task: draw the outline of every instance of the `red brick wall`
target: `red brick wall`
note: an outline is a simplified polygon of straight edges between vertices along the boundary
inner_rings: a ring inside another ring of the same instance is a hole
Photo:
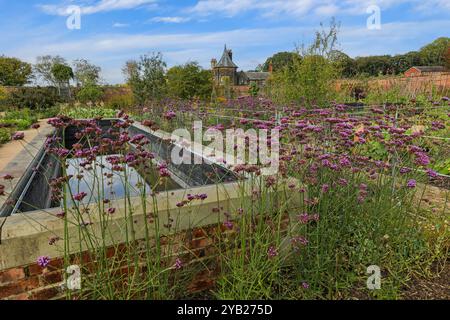
[[[417,76],[421,74],[422,73],[418,70],[414,68],[411,68],[407,70],[404,74],[405,77]]]
[[[406,94],[412,95],[420,93],[429,93],[433,88],[440,90],[441,95],[446,95],[450,90],[450,73],[439,73],[435,74],[419,75],[412,77],[390,77],[379,79],[372,79],[365,82],[363,81],[348,79],[336,81],[336,89],[340,90],[360,84],[366,85],[369,89],[379,89],[388,90],[396,87],[400,87],[402,91]]]
[[[63,298],[66,297],[60,288],[63,283],[64,261],[62,257],[51,260],[49,265],[44,269],[36,263],[0,271],[0,299],[27,300],[43,300]],[[211,256],[214,250],[213,241],[215,232],[219,231],[224,232],[223,227],[215,227],[204,229],[196,229],[178,234],[170,238],[161,236],[161,245],[164,249],[171,241],[171,246],[184,247],[189,248],[189,254],[183,254],[182,259],[184,264],[199,258]],[[214,274],[205,270],[194,277],[188,288],[190,292],[195,292],[204,290],[214,285]],[[84,267],[89,264],[94,263],[89,253],[86,252],[80,256],[79,254],[71,255],[71,264],[79,264]],[[122,246],[109,248],[107,255],[110,258],[121,253],[126,246]],[[121,273],[127,272],[129,266],[123,265],[117,271]]]
[[[201,292],[213,288],[219,271],[218,256],[218,243],[229,243],[237,234],[236,229],[230,230],[222,224],[186,230],[171,236],[164,236],[159,239],[163,254],[167,259],[165,263],[169,266],[173,266],[176,258],[181,258],[183,265],[196,264],[201,267],[190,276],[187,286],[187,293],[191,294]],[[65,293],[60,289],[64,282],[64,259],[61,257],[51,260],[48,266],[44,269],[36,263],[0,271],[0,299],[17,300],[34,300],[65,299]],[[123,275],[133,271],[131,267],[127,266],[125,260],[119,258],[126,253],[127,247],[123,244],[118,246],[108,248],[106,255],[110,259],[120,260],[124,262],[118,264],[117,269],[112,271]],[[70,255],[70,265],[79,265],[84,269],[95,270],[95,258],[88,252]],[[281,225],[282,232],[286,237],[289,224],[289,218],[286,214]],[[136,248],[146,248],[139,245],[143,243],[142,239],[136,243]],[[146,267],[143,262],[140,271],[145,272]],[[139,249],[140,253],[146,249]],[[169,253],[168,246],[172,248]],[[272,223],[268,219],[267,223]]]
[[[0,271],[0,300],[4,299],[21,300],[35,300],[64,299],[66,294],[60,289],[64,282],[64,260],[63,257],[51,260],[49,265],[44,269],[36,263]],[[166,252],[169,243],[175,253],[181,248],[188,249],[187,254],[184,249],[183,252],[178,255],[182,260],[184,264],[195,262],[196,260],[214,257],[216,253],[216,241],[219,234],[228,237],[235,233],[226,229],[223,225],[217,226],[218,225],[206,228],[189,230],[170,237],[161,237],[160,241],[163,252]],[[192,276],[192,280],[187,287],[189,293],[193,293],[205,290],[214,286],[216,276],[218,271],[216,263],[215,266],[201,270]],[[71,264],[79,264],[85,267],[93,263],[93,259],[87,251],[81,255],[77,254],[71,256]],[[107,254],[108,258],[112,258],[123,253],[125,246],[121,245],[122,246],[109,248]],[[118,266],[117,272],[121,274],[131,271],[127,265]],[[172,255],[169,259],[168,264],[173,265],[175,259],[172,251]]]

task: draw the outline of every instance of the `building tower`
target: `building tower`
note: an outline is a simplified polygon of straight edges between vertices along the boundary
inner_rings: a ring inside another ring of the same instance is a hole
[[[215,84],[218,85],[222,83],[224,77],[229,77],[231,85],[237,85],[238,83],[237,71],[238,67],[232,60],[233,55],[232,50],[228,50],[225,44],[223,53],[221,58],[217,64],[215,59],[211,59],[211,66],[213,70]]]

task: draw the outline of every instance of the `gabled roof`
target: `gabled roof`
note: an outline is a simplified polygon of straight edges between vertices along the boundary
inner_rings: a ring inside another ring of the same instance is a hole
[[[442,72],[446,70],[445,67],[441,66],[415,66],[411,67],[413,68],[420,71],[421,72]]]
[[[233,62],[231,57],[230,56],[230,52],[231,51],[227,50],[226,45],[225,45],[223,54],[221,58],[217,64],[216,67],[225,67],[238,68],[238,66]]]
[[[270,73],[268,72],[244,72],[246,76],[249,80],[266,80],[270,75]]]

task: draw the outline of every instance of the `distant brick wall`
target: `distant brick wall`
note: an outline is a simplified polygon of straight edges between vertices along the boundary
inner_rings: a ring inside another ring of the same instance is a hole
[[[336,90],[343,90],[349,87],[360,85],[367,85],[369,90],[375,90],[379,89],[384,90],[389,90],[399,86],[401,91],[407,95],[412,95],[422,93],[430,93],[433,89],[439,91],[437,92],[443,95],[447,94],[450,90],[450,73],[439,73],[423,75],[418,75],[411,77],[391,77],[380,79],[374,79],[364,82],[364,81],[349,79],[345,79],[337,81],[336,86]]]

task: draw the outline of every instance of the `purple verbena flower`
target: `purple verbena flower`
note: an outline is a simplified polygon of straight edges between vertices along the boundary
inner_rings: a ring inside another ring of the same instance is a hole
[[[73,196],[74,200],[78,201],[82,201],[87,195],[87,193],[83,192],[76,194]]]
[[[182,263],[181,259],[177,258],[175,261],[174,268],[177,270],[179,270],[183,268],[183,261]]]
[[[25,136],[24,132],[17,132],[13,134],[12,139],[15,140],[23,140]]]
[[[50,258],[47,256],[40,256],[39,258],[38,256],[37,263],[40,267],[45,268],[49,265],[50,261]]]
[[[416,180],[412,179],[407,182],[407,187],[410,188],[415,188],[417,183],[416,184]]]
[[[277,256],[278,254],[278,253],[275,247],[271,246],[270,248],[269,246],[268,252],[268,254],[267,252],[269,258],[273,258]]]

